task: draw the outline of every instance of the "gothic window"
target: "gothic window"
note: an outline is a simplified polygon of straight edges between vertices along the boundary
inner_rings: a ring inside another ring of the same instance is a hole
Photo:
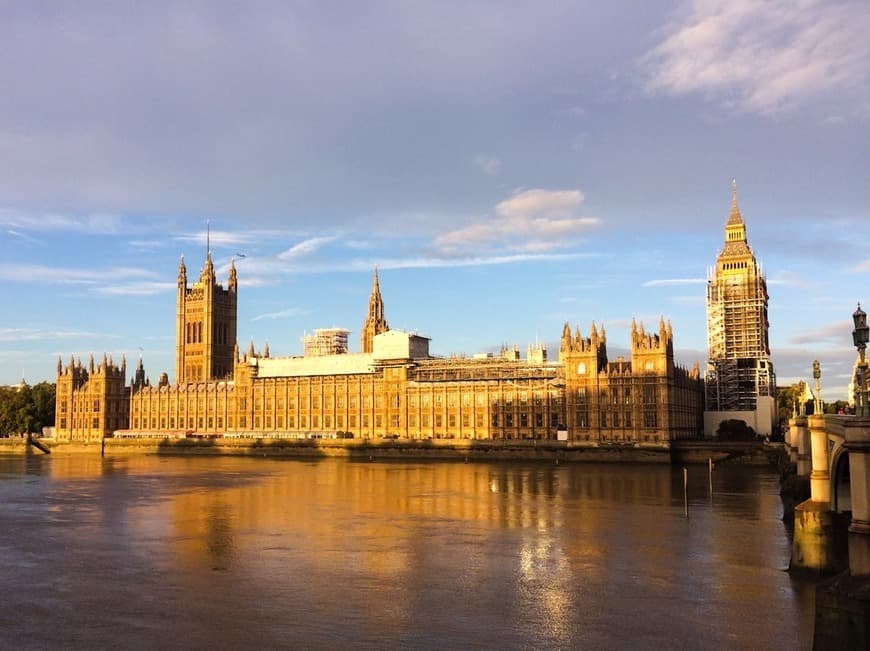
[[[520,426],[523,427],[528,427],[528,414],[526,413],[521,413],[520,416]]]
[[[505,417],[505,426],[508,427],[513,427],[513,414],[506,414]]]

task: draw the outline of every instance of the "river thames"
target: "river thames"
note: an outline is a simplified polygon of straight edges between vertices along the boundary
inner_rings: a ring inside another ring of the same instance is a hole
[[[0,456],[0,575],[4,581],[0,609],[0,648],[367,648],[810,649],[812,640],[814,584],[793,579],[787,572],[791,542],[781,518],[778,478],[771,470],[733,465],[716,468],[711,499],[706,466],[689,467],[689,519],[684,518],[682,468],[663,465],[407,462],[135,456],[102,459],[95,455],[55,454],[48,456]]]

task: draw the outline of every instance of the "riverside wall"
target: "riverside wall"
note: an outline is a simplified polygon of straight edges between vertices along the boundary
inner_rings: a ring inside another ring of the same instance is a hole
[[[714,463],[738,463],[762,466],[777,466],[786,454],[782,446],[757,443],[728,443],[693,441],[674,442],[669,447],[645,448],[626,446],[593,447],[553,441],[495,440],[466,440],[324,439],[302,440],[274,439],[233,439],[220,437],[211,439],[167,439],[161,438],[105,439],[104,454],[216,455],[307,458],[332,457],[372,460],[421,459],[465,461],[521,461],[643,463],[661,463],[684,464],[707,463],[711,458]],[[103,449],[102,443],[57,442],[42,438],[41,442],[55,454],[82,453],[100,454]],[[28,447],[25,439],[0,439],[0,453],[43,454]]]

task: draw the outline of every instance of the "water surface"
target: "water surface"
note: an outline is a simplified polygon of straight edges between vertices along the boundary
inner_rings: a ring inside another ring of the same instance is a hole
[[[723,466],[715,471],[712,501],[705,467],[689,468],[690,518],[683,517],[682,469],[656,465],[397,463],[149,456],[110,458],[57,454],[49,456],[0,456],[0,572],[4,594],[0,610],[0,648],[339,648],[453,648],[810,649],[814,586],[791,579],[786,572],[791,542],[782,521],[776,474],[755,468]]]

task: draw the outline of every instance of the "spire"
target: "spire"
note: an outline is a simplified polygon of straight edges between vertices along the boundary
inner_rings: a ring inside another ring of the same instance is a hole
[[[263,355],[264,358],[269,358],[270,356],[270,350],[268,340],[267,340],[265,344]]]
[[[373,276],[372,287],[368,307],[368,313],[362,328],[361,339],[361,352],[367,353],[373,351],[373,337],[389,330],[389,327],[384,315],[384,306],[380,291],[377,266],[375,265]]]
[[[187,273],[186,266],[184,260],[184,256],[182,253],[180,260],[177,279],[179,286],[186,286],[187,282]]]
[[[57,371],[58,375],[62,374],[62,367],[63,369],[62,361],[60,356],[58,356],[57,365]]]
[[[211,261],[210,240],[210,220],[207,220],[207,260]]]
[[[231,258],[229,271],[228,282],[228,286],[231,290],[237,288],[237,273],[234,262],[235,257]]]
[[[744,224],[738,205],[737,188],[736,179],[732,179],[732,198],[729,218],[726,223],[727,225],[736,224]]]

